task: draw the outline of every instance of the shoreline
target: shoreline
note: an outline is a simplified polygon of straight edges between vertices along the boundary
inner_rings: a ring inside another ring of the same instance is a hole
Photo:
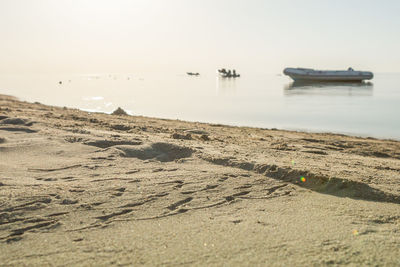
[[[269,265],[273,266],[292,265],[302,266],[339,264],[358,265],[399,265],[400,251],[399,212],[400,198],[400,141],[358,137],[329,133],[314,133],[212,124],[135,116],[124,116],[85,112],[80,110],[19,101],[12,96],[0,96],[0,261],[7,265],[95,265],[99,264],[162,265]]]
[[[356,137],[354,138],[369,139],[384,140],[389,141],[400,142],[400,137],[394,137],[376,136],[368,134],[345,132],[337,132],[330,130],[321,130],[315,129],[315,130],[303,128],[289,127],[285,128],[275,127],[265,127],[234,124],[228,124],[216,122],[210,122],[190,120],[175,119],[169,118],[155,117],[144,115],[139,115],[133,114],[131,110],[124,109],[128,114],[128,116],[136,117],[140,117],[150,119],[154,119],[176,121],[180,121],[190,123],[196,123],[210,125],[219,125],[227,127],[236,127],[251,128],[263,130],[275,130],[291,132],[295,132],[315,134],[329,134],[341,136]],[[75,109],[92,114],[102,114],[111,115],[112,111],[108,112],[102,111],[97,111],[85,109],[63,106],[69,109]],[[46,106],[57,107],[62,107],[60,106],[56,106],[35,101],[36,102],[32,102],[27,100],[20,99],[14,96],[0,94],[0,97],[6,96],[18,101],[30,103],[36,103],[41,104]]]

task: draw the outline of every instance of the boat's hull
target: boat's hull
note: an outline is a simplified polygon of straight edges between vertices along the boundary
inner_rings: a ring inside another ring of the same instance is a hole
[[[310,77],[308,76],[306,77],[298,75],[287,75],[295,81],[298,82],[361,82],[366,79],[364,79],[359,77],[320,77],[322,76]]]
[[[365,80],[369,80],[373,78],[373,74],[371,72],[355,71],[352,70],[348,71],[318,71],[310,69],[300,69],[288,68],[284,70],[284,74],[288,76],[297,82],[361,82]]]
[[[240,76],[240,74],[232,75],[224,74],[220,74],[218,75],[222,78],[239,78]]]

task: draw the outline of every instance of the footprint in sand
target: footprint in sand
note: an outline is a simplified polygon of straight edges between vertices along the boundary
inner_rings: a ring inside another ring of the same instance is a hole
[[[56,181],[59,179],[55,178],[45,178],[37,177],[39,178],[35,178],[35,180],[42,181],[50,182],[51,181]]]
[[[186,198],[182,200],[176,202],[168,206],[167,209],[171,210],[171,211],[175,210],[180,206],[189,202],[193,200],[193,197],[189,197],[187,198]]]
[[[247,189],[252,187],[253,186],[249,184],[245,184],[245,185],[233,188],[236,189]]]
[[[118,192],[112,194],[112,195],[117,197],[122,196],[126,189],[127,188],[124,187],[120,188],[114,190]]]
[[[228,177],[223,177],[217,180],[220,182],[223,182],[227,180],[228,179],[230,178]]]
[[[43,228],[48,228],[52,226],[55,227],[60,224],[55,221],[51,220],[53,221],[47,221],[30,226],[25,227],[12,230],[12,233],[8,236],[12,238],[15,236],[20,236],[24,234],[25,232],[33,230],[37,230]],[[11,240],[14,241],[19,241],[20,239],[18,240]],[[8,240],[7,241],[8,243]]]
[[[141,171],[136,169],[134,170],[133,170],[125,172],[125,174],[133,174],[138,172]]]
[[[70,205],[77,204],[78,202],[78,200],[66,199],[64,199],[61,203],[61,205]]]

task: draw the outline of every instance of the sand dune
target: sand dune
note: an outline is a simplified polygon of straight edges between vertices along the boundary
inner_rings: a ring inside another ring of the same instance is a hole
[[[12,97],[0,96],[0,259],[1,265],[207,265],[264,265],[268,266],[351,265],[355,266],[376,265],[391,266],[400,265],[400,142],[329,134],[320,134],[217,125],[121,115],[94,114],[72,109],[22,102]]]

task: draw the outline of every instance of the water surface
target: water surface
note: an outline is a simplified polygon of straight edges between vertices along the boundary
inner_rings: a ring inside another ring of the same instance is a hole
[[[375,78],[370,83],[354,84],[295,84],[288,77],[278,74],[253,75],[244,72],[239,79],[228,79],[218,78],[214,71],[194,77],[185,74],[167,73],[98,74],[76,75],[0,75],[0,93],[13,95],[31,102],[37,101],[46,104],[79,108],[84,110],[98,112],[111,112],[120,106],[132,114],[164,118],[270,128],[277,128],[318,132],[331,132],[365,136],[400,139],[400,87],[398,83],[400,74],[375,74]]]

